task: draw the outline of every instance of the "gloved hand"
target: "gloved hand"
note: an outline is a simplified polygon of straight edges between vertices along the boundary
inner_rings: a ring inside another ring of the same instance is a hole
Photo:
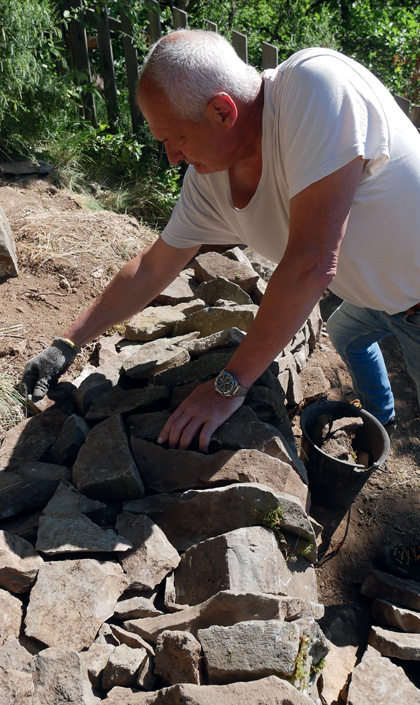
[[[48,347],[26,363],[23,375],[18,388],[25,397],[32,394],[32,400],[37,401],[43,398],[47,392],[50,383],[61,375],[72,363],[81,349],[62,338],[54,338],[53,343]]]

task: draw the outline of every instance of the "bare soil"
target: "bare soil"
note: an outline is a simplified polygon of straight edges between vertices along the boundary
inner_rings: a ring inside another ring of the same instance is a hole
[[[16,243],[20,272],[20,276],[0,281],[0,375],[8,375],[17,381],[21,375],[25,362],[51,342],[75,316],[89,305],[124,262],[153,241],[158,234],[130,217],[102,210],[88,210],[77,196],[55,187],[49,177],[17,177],[0,180],[0,203],[8,217]],[[325,527],[317,571],[321,601],[334,613],[335,608],[350,607],[359,616],[358,629],[362,641],[369,624],[370,602],[360,595],[360,586],[382,546],[391,543],[413,543],[420,540],[420,417],[414,385],[407,373],[403,358],[395,340],[388,338],[383,347],[396,399],[399,424],[392,440],[387,467],[374,473],[348,512],[313,506],[312,515]],[[309,367],[321,367],[329,383],[327,399],[351,401],[354,396],[345,366],[332,348],[324,330],[321,338],[309,361]],[[326,294],[321,303],[324,321],[339,302],[334,296]],[[299,408],[290,411],[298,446],[300,441]],[[78,367],[85,365],[93,346],[88,347]],[[78,368],[72,368],[72,376],[79,372]]]

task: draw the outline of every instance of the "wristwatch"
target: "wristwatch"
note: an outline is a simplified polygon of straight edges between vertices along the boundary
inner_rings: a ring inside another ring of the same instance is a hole
[[[245,397],[249,388],[241,386],[234,375],[226,370],[222,370],[215,380],[214,384],[215,390],[219,396],[228,398],[237,397]]]

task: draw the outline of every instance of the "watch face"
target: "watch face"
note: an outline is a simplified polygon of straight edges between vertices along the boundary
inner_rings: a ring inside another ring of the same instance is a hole
[[[238,385],[236,380],[233,375],[226,371],[223,371],[218,377],[216,383],[218,393],[223,396],[231,396],[234,391]]]

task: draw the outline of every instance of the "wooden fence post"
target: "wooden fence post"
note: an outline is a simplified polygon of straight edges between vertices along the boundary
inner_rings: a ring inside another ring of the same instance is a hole
[[[77,11],[77,19],[71,18],[68,24],[69,32],[69,47],[71,63],[78,73],[77,81],[81,86],[92,83],[92,79],[89,59],[86,30],[85,27],[82,0],[60,0],[60,4],[63,12],[69,12],[71,17]],[[89,119],[93,125],[97,125],[95,101],[92,93],[83,91],[82,98],[85,117]]]
[[[243,34],[234,30],[232,32],[232,40],[231,38],[232,45],[239,57],[246,63],[248,63],[247,41],[247,37]]]
[[[125,59],[130,108],[133,133],[137,133],[140,127],[143,123],[143,119],[137,101],[137,87],[139,76],[139,70],[137,56],[137,52],[133,42],[133,32],[132,23],[121,6],[120,13],[123,47]]]
[[[94,15],[98,34],[98,43],[102,76],[104,80],[104,92],[108,117],[111,128],[115,129],[118,118],[118,104],[116,84],[112,48],[109,26],[107,6],[104,4],[98,15]]]
[[[276,68],[278,64],[278,48],[266,42],[262,42],[262,69],[264,70],[272,68]]]
[[[160,17],[160,8],[159,3],[155,0],[149,0],[148,19],[148,33],[153,43],[157,41],[162,35]]]
[[[213,31],[217,33],[217,24],[211,21],[207,20],[205,20],[206,30],[209,31]]]

